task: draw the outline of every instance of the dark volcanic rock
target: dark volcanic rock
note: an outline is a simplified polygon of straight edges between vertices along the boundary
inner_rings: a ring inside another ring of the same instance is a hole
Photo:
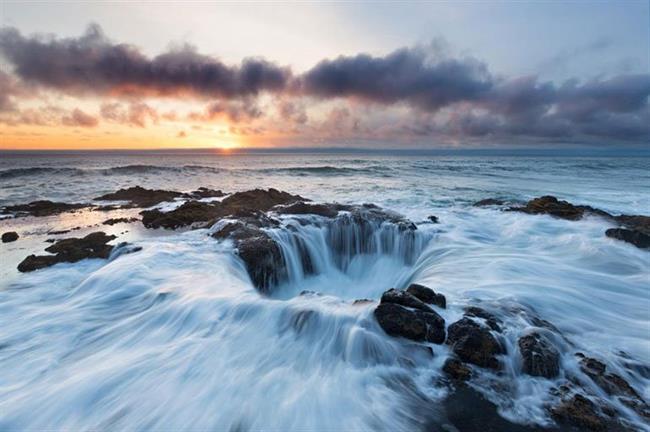
[[[280,214],[313,214],[329,218],[336,217],[341,210],[347,210],[351,207],[335,203],[325,204],[317,204],[302,202],[300,202],[296,202],[292,204],[275,208],[272,209]]]
[[[423,302],[426,303],[435,305],[441,308],[446,308],[446,299],[444,295],[437,293],[431,289],[425,286],[418,284],[412,284],[407,288],[406,292],[417,298]]]
[[[549,378],[553,378],[559,375],[559,362],[560,358],[559,353],[555,347],[540,333],[535,332],[528,335],[521,337],[518,342],[519,351],[523,359],[523,372],[532,376],[539,376]]]
[[[286,278],[287,270],[279,245],[266,233],[258,227],[239,221],[226,224],[211,236],[217,239],[230,239],[234,241],[237,253],[244,263],[248,273],[255,287],[263,293],[268,293],[272,287]]]
[[[392,303],[404,306],[421,310],[425,312],[432,312],[433,310],[427,305],[422,301],[410,293],[402,290],[392,289],[387,290],[389,291],[384,292],[381,298],[381,303]]]
[[[439,218],[437,216],[433,215],[432,215],[427,218],[430,222],[434,224],[438,224],[439,222]]]
[[[444,319],[433,311],[427,312],[417,309],[411,309],[392,303],[382,303],[375,309],[374,314],[378,322],[384,331],[391,336],[398,337],[402,337],[417,341],[424,341],[439,344],[443,343],[445,338]]]
[[[120,223],[129,223],[138,221],[138,219],[136,218],[128,218],[124,217],[122,218],[111,218],[106,220],[101,224],[111,226]]]
[[[7,243],[16,241],[19,237],[19,236],[16,232],[10,231],[12,232],[7,232],[3,233],[1,239],[2,243]]]
[[[561,425],[568,425],[593,431],[622,430],[620,427],[616,428],[609,419],[604,416],[599,408],[590,400],[580,394],[576,394],[571,398],[562,402],[561,404],[551,409],[551,413],[554,419]]]
[[[215,198],[222,197],[226,195],[223,191],[219,190],[210,189],[205,187],[201,187],[196,190],[182,195],[185,197],[193,199],[211,198]]]
[[[41,255],[43,256],[30,255],[18,265],[19,272],[27,272],[50,266],[60,262],[76,262],[86,258],[100,258],[104,259],[108,258],[113,248],[108,242],[116,238],[114,235],[109,236],[102,232],[94,232],[82,238],[69,238],[58,241],[44,250],[56,255]]]
[[[448,376],[454,380],[459,381],[466,381],[470,379],[471,375],[471,369],[461,361],[455,358],[450,358],[446,360],[443,366],[443,372]]]
[[[553,196],[544,196],[530,200],[524,207],[512,207],[511,210],[532,214],[548,214],[560,218],[570,220],[578,220],[582,218],[585,210],[566,201],[561,201]]]
[[[621,224],[625,227],[629,229],[637,231],[650,236],[650,217],[641,215],[621,215],[615,217],[615,220]]]
[[[640,231],[632,230],[621,228],[611,228],[606,231],[606,236],[612,238],[630,243],[639,248],[645,249],[650,248],[650,235],[645,234]]]
[[[14,213],[18,216],[27,216],[29,215],[37,217],[41,217],[54,215],[87,207],[87,204],[71,204],[59,202],[53,202],[48,200],[32,201],[31,203],[4,207],[1,212],[3,214],[10,214]]]
[[[200,202],[196,201],[190,201],[183,204],[179,207],[169,212],[162,212],[156,209],[152,210],[146,210],[141,212],[143,225],[147,228],[164,228],[173,229],[189,225],[198,222],[205,222],[222,215],[222,210],[218,204]]]
[[[245,218],[259,219],[259,212],[264,212],[277,205],[283,205],[298,201],[305,201],[302,197],[273,189],[266,190],[256,189],[250,191],[238,192],[227,197],[220,202],[204,203],[206,202],[190,201],[185,203],[176,209],[168,212],[162,212],[158,210],[149,210],[141,212],[143,225],[148,228],[177,228],[190,225],[199,222],[209,222],[209,226],[226,216],[234,216],[240,219]]]
[[[93,199],[97,201],[129,201],[133,206],[140,207],[150,207],[163,202],[172,201],[176,198],[183,197],[182,193],[174,191],[146,189],[138,186],[128,188],[119,190],[115,192],[103,195]]]
[[[587,375],[600,387],[606,392],[611,395],[625,396],[640,399],[639,394],[631,387],[627,381],[617,374],[611,373],[607,373],[607,366],[603,363],[593,358],[583,356],[581,353],[577,355],[581,357],[580,364],[581,370]]]
[[[488,329],[480,325],[469,318],[465,317],[449,326],[447,343],[451,346],[454,353],[463,361],[487,368],[494,369],[500,369],[500,364],[495,356],[506,353],[504,349],[490,332]]]
[[[503,205],[504,201],[497,199],[492,198],[488,198],[476,202],[472,205],[477,207],[484,206],[494,206]]]
[[[479,307],[473,306],[465,307],[464,311],[466,316],[475,317],[484,319],[487,325],[494,331],[501,332],[500,320],[494,316],[494,315]]]

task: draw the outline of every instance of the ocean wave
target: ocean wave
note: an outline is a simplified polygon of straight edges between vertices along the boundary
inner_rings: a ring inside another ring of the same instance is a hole
[[[313,175],[333,176],[348,175],[371,174],[388,174],[392,169],[388,167],[379,165],[364,167],[336,167],[328,165],[321,166],[300,166],[262,169],[255,169],[254,171],[266,174],[276,174]]]
[[[212,167],[197,165],[185,165],[180,167],[136,164],[105,168],[84,169],[69,167],[37,167],[15,168],[0,170],[0,179],[7,180],[22,177],[45,176],[67,176],[100,175],[106,176],[117,175],[132,175],[171,172],[184,173],[200,172],[217,173],[224,170]]]

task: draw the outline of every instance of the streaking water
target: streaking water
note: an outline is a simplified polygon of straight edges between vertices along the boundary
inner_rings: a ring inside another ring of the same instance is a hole
[[[562,348],[563,369],[576,370],[575,351],[590,353],[608,362],[646,397],[650,399],[650,378],[625,368],[631,362],[650,364],[650,254],[602,235],[609,223],[596,217],[577,222],[471,207],[470,202],[489,197],[523,200],[547,193],[617,213],[650,214],[650,159],[592,158],[371,157],[320,155],[233,156],[177,155],[148,157],[86,156],[48,158],[3,158],[0,162],[1,205],[42,198],[79,202],[118,188],[135,185],[187,190],[205,186],[231,191],[271,186],[321,201],[378,204],[420,222],[435,213],[441,224],[419,224],[413,236],[389,225],[302,225],[289,216],[282,223],[293,228],[271,230],[289,263],[289,278],[269,298],[258,295],[228,242],[218,243],[203,230],[180,232],[151,232],[134,225],[83,228],[78,234],[106,228],[143,247],[143,251],[106,261],[88,260],[18,276],[14,265],[29,253],[42,252],[48,234],[40,226],[87,225],[67,217],[0,221],[0,231],[15,229],[23,236],[18,242],[1,245],[0,324],[0,429],[367,430],[410,430],[445,421],[438,403],[446,391],[435,384],[448,349],[433,344],[434,357],[406,342],[385,336],[371,315],[376,303],[354,303],[355,298],[377,300],[384,290],[418,281],[446,295],[449,308],[441,312],[448,324],[461,317],[463,305],[479,303],[502,318],[509,352],[503,377],[486,373],[477,379],[478,388],[499,405],[501,414],[520,423],[549,424],[543,407],[550,387],[561,382],[523,376],[516,354],[516,340],[530,325],[526,318],[534,314],[554,324],[566,338],[554,341]],[[90,225],[100,221],[95,215],[80,215]]]

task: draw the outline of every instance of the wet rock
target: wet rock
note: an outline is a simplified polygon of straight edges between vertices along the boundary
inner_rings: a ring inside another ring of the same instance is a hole
[[[180,192],[164,190],[156,190],[143,188],[138,186],[123,189],[94,198],[95,201],[128,201],[132,206],[139,207],[150,207],[158,204],[164,202],[172,201],[183,196]]]
[[[101,224],[111,226],[120,223],[129,223],[136,222],[139,220],[136,218],[128,218],[124,217],[122,218],[111,218],[106,220]]]
[[[446,308],[446,299],[444,295],[437,293],[431,289],[425,286],[418,284],[412,284],[407,288],[406,292],[410,294],[425,303],[432,304],[444,309]]]
[[[222,197],[226,195],[223,191],[219,190],[210,189],[205,187],[201,187],[196,190],[182,195],[182,196],[192,199],[215,198]]]
[[[447,418],[442,423],[438,420],[421,430],[434,431],[481,432],[547,432],[558,431],[554,428],[544,428],[513,423],[502,417],[499,413],[496,405],[489,401],[478,392],[469,386],[458,386],[443,402],[444,412]]]
[[[239,218],[260,219],[256,216],[274,206],[287,204],[297,201],[305,201],[302,197],[273,189],[264,190],[260,189],[254,190],[235,193],[225,198],[220,202],[213,202],[209,203],[196,201],[188,201],[176,209],[168,212],[163,212],[154,209],[141,212],[143,225],[148,228],[164,228],[173,229],[201,222],[210,222],[209,226],[215,223],[220,219],[230,215]],[[247,224],[252,221],[246,220]]]
[[[584,209],[574,205],[566,201],[562,201],[553,196],[542,196],[528,201],[526,205],[522,207],[512,207],[511,210],[531,214],[548,214],[560,218],[570,220],[577,220],[581,219],[584,213]]]
[[[309,214],[313,214],[329,218],[335,218],[341,210],[347,210],[351,207],[335,203],[323,204],[318,204],[308,203],[300,201],[289,205],[273,208],[273,210],[280,214],[293,214],[298,215]]]
[[[443,366],[443,372],[452,379],[458,381],[468,381],[471,377],[471,369],[461,361],[455,358],[450,358],[446,360]]]
[[[363,299],[358,299],[354,300],[352,304],[355,306],[357,306],[369,304],[374,303],[374,301],[370,299],[365,299],[365,298]]]
[[[627,228],[650,236],[650,216],[636,215],[621,215],[615,217],[615,220],[622,225]]]
[[[205,222],[223,214],[218,204],[209,203],[194,201],[190,201],[183,204],[179,207],[169,212],[162,212],[156,209],[152,210],[147,210],[140,212],[143,225],[147,228],[161,228],[174,229],[185,226],[191,225],[198,222]]]
[[[621,228],[613,228],[606,230],[606,236],[608,237],[627,242],[639,248],[644,249],[650,248],[650,235],[644,234],[643,232]]]
[[[551,409],[551,415],[560,425],[568,425],[593,431],[622,430],[622,427],[616,427],[613,421],[605,417],[601,410],[597,406],[594,402],[579,394],[576,394],[569,399],[565,400],[559,405]]]
[[[392,289],[387,290],[389,291],[384,292],[381,298],[381,303],[392,303],[404,306],[421,310],[425,312],[434,312],[431,308],[422,301],[410,293],[402,290]]]
[[[1,239],[2,243],[7,243],[16,241],[19,237],[19,236],[16,232],[10,231],[12,232],[6,232],[2,234]]]
[[[449,326],[448,333],[447,343],[451,346],[452,350],[462,361],[474,364],[481,367],[492,369],[500,369],[500,364],[495,356],[506,353],[504,349],[487,328],[484,327],[469,318],[465,317]]]
[[[607,366],[602,362],[596,359],[585,356],[579,353],[577,357],[581,357],[580,364],[581,371],[587,375],[600,387],[607,393],[611,395],[625,396],[640,399],[639,394],[630,386],[628,382],[619,375],[612,373],[607,373]]]
[[[87,207],[87,204],[71,204],[46,200],[42,200],[38,201],[34,201],[27,204],[22,204],[4,207],[0,213],[1,214],[14,214],[17,216],[28,216],[41,217],[54,215]]]
[[[501,332],[500,320],[494,316],[494,315],[479,307],[473,306],[465,307],[464,311],[466,316],[474,317],[483,319],[488,326],[494,331]]]
[[[504,201],[498,199],[492,198],[488,198],[476,202],[472,205],[477,207],[486,206],[499,206],[504,204]]]
[[[430,222],[434,224],[438,224],[439,222],[439,218],[437,216],[433,215],[432,215],[427,218]]]
[[[518,344],[519,350],[523,360],[522,369],[524,373],[533,376],[538,376],[548,378],[553,378],[559,376],[559,365],[560,355],[556,348],[540,333],[534,332],[519,339]]]
[[[46,267],[62,262],[76,262],[88,258],[100,258],[104,259],[108,258],[113,248],[108,242],[116,238],[115,236],[106,234],[102,232],[94,232],[82,238],[69,238],[58,241],[44,250],[56,255],[40,255],[42,256],[31,255],[24,259],[18,266],[19,272],[27,272],[32,271]]]
[[[211,236],[217,239],[230,239],[234,241],[238,256],[241,258],[255,287],[262,293],[269,293],[271,288],[276,285],[287,277],[287,269],[279,245],[266,233],[258,227],[237,221],[226,224]]]
[[[419,309],[410,309],[399,304],[382,302],[375,310],[374,314],[378,322],[382,328],[388,335],[396,337],[403,337],[411,340],[423,342],[429,342],[439,344],[443,343],[445,338],[444,319],[434,312],[426,312]]]

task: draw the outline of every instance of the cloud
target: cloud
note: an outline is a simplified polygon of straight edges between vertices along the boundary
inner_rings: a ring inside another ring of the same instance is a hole
[[[78,98],[97,95],[114,101],[101,104],[100,117],[106,121],[144,127],[161,119],[172,121],[210,122],[224,120],[237,125],[233,130],[240,134],[252,134],[256,131],[278,130],[322,136],[327,129],[330,136],[377,136],[391,129],[412,137],[454,136],[481,139],[523,138],[527,139],[577,141],[648,140],[650,74],[618,75],[588,80],[569,79],[563,83],[540,80],[537,76],[505,77],[492,74],[486,63],[471,57],[454,57],[435,44],[398,49],[383,56],[374,56],[366,53],[323,60],[304,73],[294,74],[289,69],[259,58],[244,59],[239,65],[227,65],[215,58],[200,54],[187,44],[150,58],[131,45],[111,43],[98,26],[90,26],[85,34],[77,38],[58,38],[51,36],[24,36],[14,28],[6,27],[0,30],[0,52],[13,69],[12,74],[0,73],[0,112],[10,110],[0,120],[7,124],[53,124],[53,112],[32,108],[20,110],[16,101],[26,95],[20,92],[34,83],[55,93]],[[146,102],[148,96],[177,97],[205,104],[203,109],[186,114],[160,113]],[[95,126],[98,119],[75,109],[72,113],[57,114],[64,124]],[[603,41],[581,48],[581,52],[590,53],[610,46]],[[274,118],[265,118],[265,111],[274,103]],[[309,126],[305,107],[310,107]],[[273,124],[280,118],[285,125]]]
[[[301,77],[300,81],[301,88],[304,93],[324,98],[341,97],[355,97],[366,100],[386,104],[401,102],[426,110],[434,111],[452,103],[475,100],[493,87],[493,79],[488,72],[485,64],[472,58],[457,59],[449,58],[437,58],[438,50],[430,52],[426,47],[401,48],[383,57],[374,57],[367,54],[361,54],[354,56],[341,56],[333,60],[323,60]]]
[[[71,114],[62,117],[61,122],[64,126],[83,127],[93,127],[97,126],[99,122],[97,118],[93,116],[86,113],[79,109],[74,109]]]
[[[25,37],[16,28],[6,27],[0,30],[0,51],[14,67],[15,74],[25,81],[58,90],[73,93],[148,95],[168,96],[186,93],[201,97],[219,97],[232,98],[256,95],[265,91],[280,91],[285,87],[290,77],[289,70],[262,59],[250,58],[243,60],[239,66],[229,66],[214,58],[199,54],[192,46],[185,45],[152,58],[145,56],[136,47],[126,44],[114,44],[107,39],[98,25],[91,25],[83,36],[76,38],[62,38],[39,36]]]

